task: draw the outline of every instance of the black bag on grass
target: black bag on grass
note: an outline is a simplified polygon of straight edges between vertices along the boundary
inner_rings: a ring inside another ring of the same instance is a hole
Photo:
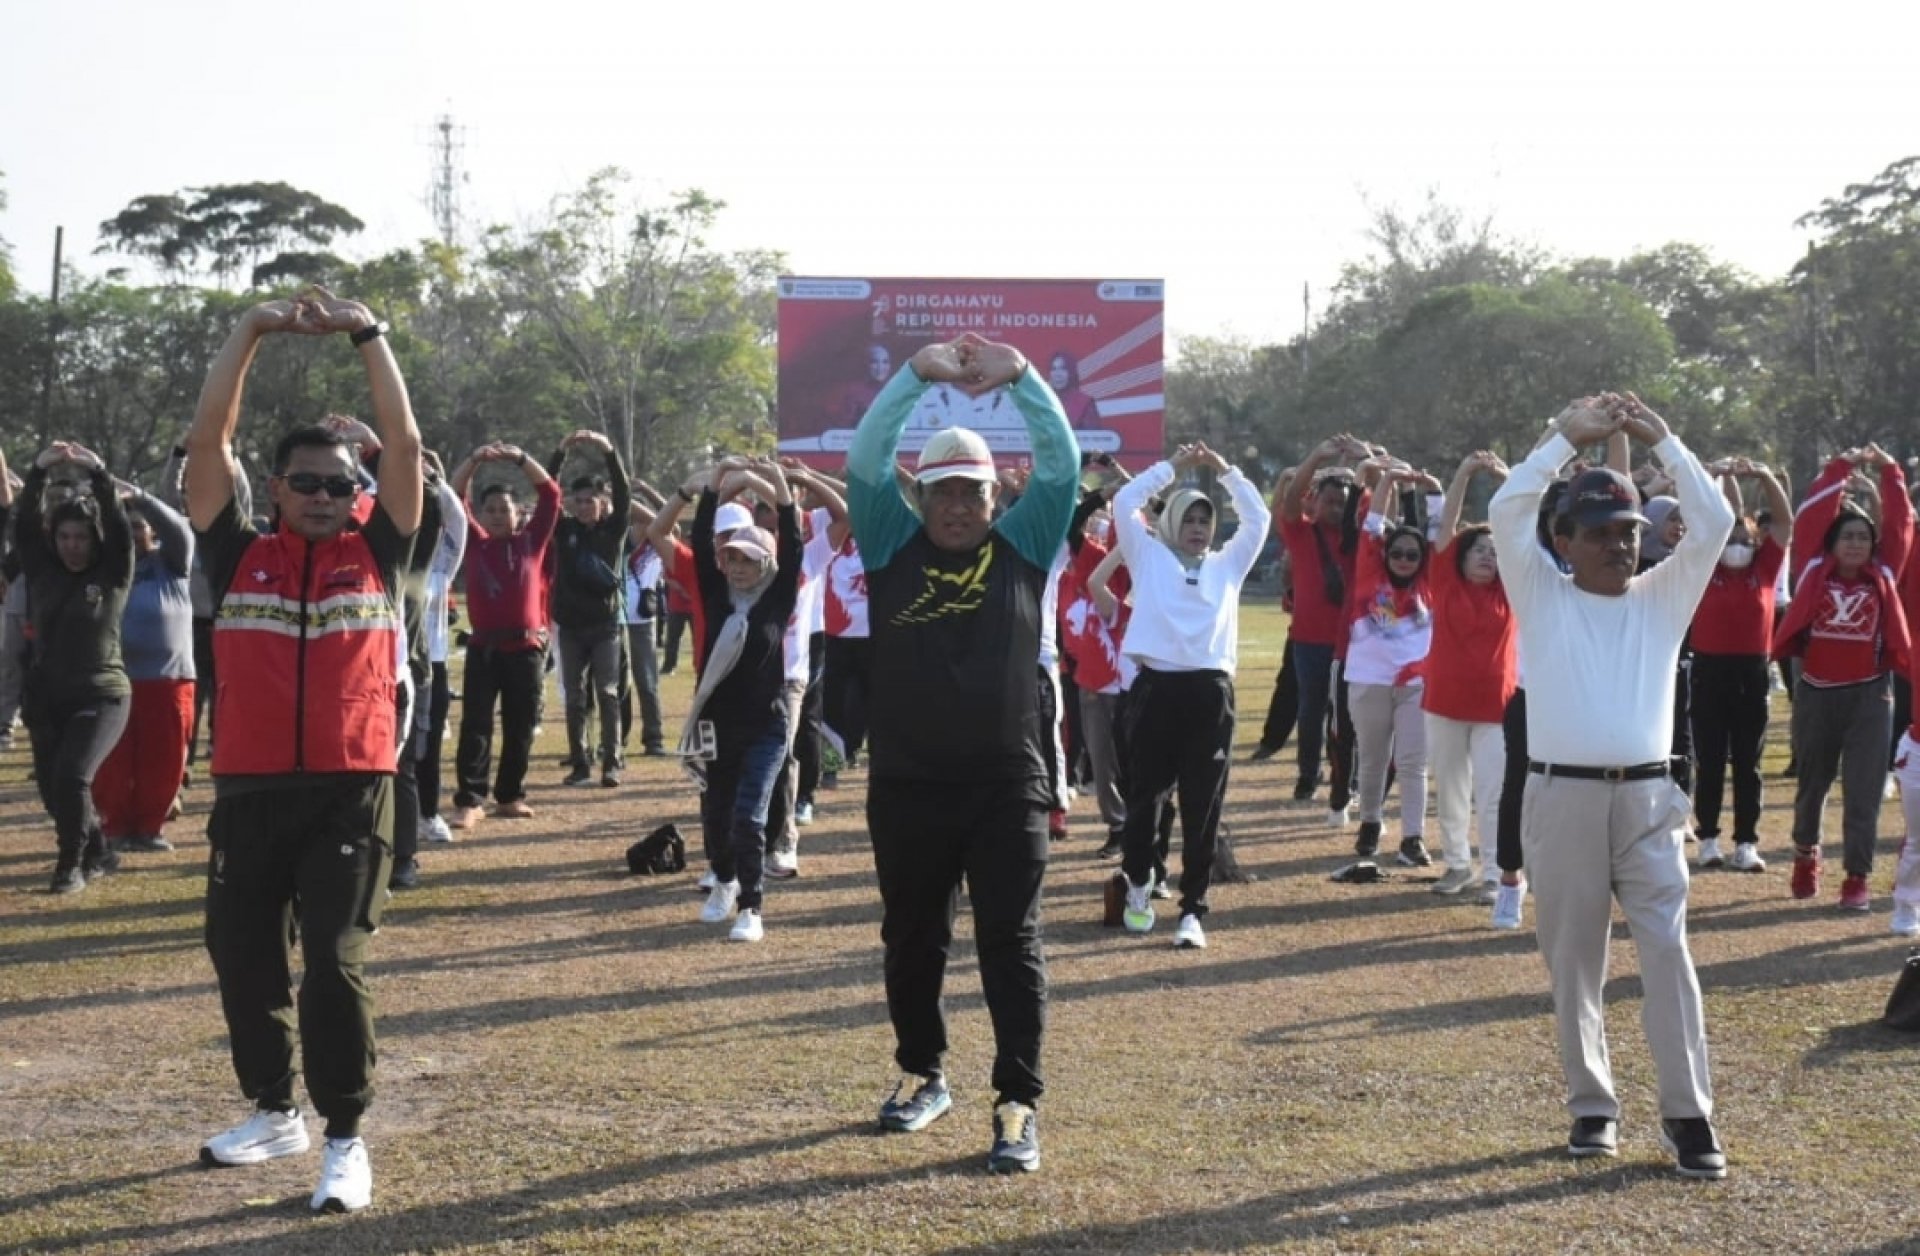
[[[626,855],[630,871],[637,875],[661,875],[683,871],[686,866],[686,844],[676,825],[671,823],[662,826],[628,848]]]
[[[1886,1007],[1882,1022],[1889,1028],[1909,1032],[1920,1032],[1920,948],[1913,948],[1909,953]]]

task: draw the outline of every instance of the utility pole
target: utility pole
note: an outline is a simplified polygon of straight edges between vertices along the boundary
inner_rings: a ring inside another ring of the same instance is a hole
[[[1310,282],[1303,281],[1302,298],[1302,312],[1301,363],[1302,375],[1306,374],[1310,365],[1310,341],[1309,337],[1311,320]]]
[[[40,443],[42,448],[49,446],[52,440],[51,421],[51,402],[56,381],[57,345],[62,320],[59,310],[64,228],[57,226],[55,235],[47,342],[43,373],[41,403]]]

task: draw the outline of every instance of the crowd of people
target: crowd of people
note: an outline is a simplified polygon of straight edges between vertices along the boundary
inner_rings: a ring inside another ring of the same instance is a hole
[[[1614,1154],[1618,1116],[1599,1009],[1613,901],[1627,914],[1641,958],[1666,1140],[1682,1174],[1722,1177],[1699,994],[1686,944],[1687,843],[1698,865],[1760,874],[1761,754],[1776,663],[1792,705],[1791,895],[1819,895],[1826,798],[1837,778],[1844,795],[1842,909],[1869,911],[1879,809],[1898,781],[1910,832],[1920,816],[1920,728],[1911,727],[1909,622],[1920,606],[1909,491],[1898,463],[1873,445],[1836,454],[1795,509],[1781,474],[1744,456],[1703,463],[1632,393],[1573,401],[1520,464],[1472,451],[1447,482],[1354,435],[1329,436],[1280,477],[1271,499],[1204,442],[1132,475],[1106,456],[1081,457],[1059,395],[1017,349],[971,336],[923,348],[879,386],[857,428],[842,480],[794,461],[732,455],[695,468],[667,494],[632,476],[605,435],[575,431],[543,460],[504,440],[474,448],[448,473],[422,443],[384,327],[366,306],[317,290],[250,309],[211,366],[193,423],[151,492],[115,478],[91,449],[55,441],[16,479],[0,464],[8,585],[0,667],[0,727],[25,718],[36,783],[55,830],[54,893],[78,893],[128,855],[164,852],[206,728],[213,782],[206,932],[249,1118],[201,1148],[207,1164],[252,1164],[309,1148],[293,1092],[295,1039],[328,1142],[315,1209],[353,1212],[372,1200],[361,1121],[372,1095],[375,1027],[363,964],[389,891],[419,884],[419,843],[534,816],[526,789],[551,671],[558,675],[566,732],[565,786],[620,789],[629,746],[682,765],[703,836],[702,919],[749,945],[768,937],[770,883],[796,876],[817,790],[863,763],[899,1081],[879,1109],[882,1129],[912,1133],[950,1110],[942,984],[964,885],[996,1042],[991,1169],[1037,1170],[1048,983],[1039,914],[1045,870],[1078,794],[1093,797],[1126,933],[1151,933],[1156,901],[1178,897],[1175,948],[1203,949],[1235,742],[1240,598],[1275,533],[1290,633],[1253,761],[1270,761],[1295,742],[1294,801],[1353,831],[1359,864],[1375,866],[1397,790],[1398,866],[1444,865],[1430,888],[1489,906],[1494,928],[1520,928],[1530,888],[1553,992],[1576,1156]],[[367,369],[374,421],[335,415],[278,439],[259,519],[233,449],[245,378],[261,342],[275,335],[344,336]],[[934,385],[1003,398],[1024,420],[1031,463],[1010,468],[964,427],[933,433],[908,468],[898,456],[909,415]],[[1920,857],[1907,844],[1894,883],[1892,931],[1920,935]],[[686,647],[695,675],[691,709],[675,737],[659,694]],[[459,648],[452,805],[442,814],[441,755]]]

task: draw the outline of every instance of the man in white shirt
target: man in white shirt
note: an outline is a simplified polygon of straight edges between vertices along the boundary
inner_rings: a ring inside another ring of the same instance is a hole
[[[1658,1075],[1663,1141],[1685,1177],[1724,1178],[1727,1164],[1711,1123],[1712,1099],[1701,996],[1686,941],[1688,797],[1669,777],[1676,653],[1733,523],[1732,510],[1698,461],[1657,416],[1630,393],[1574,401],[1491,501],[1490,518],[1527,665],[1529,773],[1523,804],[1522,843],[1538,906],[1538,936],[1552,985],[1560,1050],[1574,1122],[1567,1149],[1575,1157],[1616,1155],[1618,1111],[1605,1039],[1603,1001],[1613,899],[1617,899],[1632,929],[1642,971],[1645,1028]],[[1578,448],[1602,443],[1618,430],[1651,448],[1674,480],[1689,531],[1667,561],[1636,578],[1641,526],[1638,495],[1627,477],[1601,467],[1573,479],[1554,524],[1554,544],[1572,572],[1564,576],[1533,541],[1539,497]]]

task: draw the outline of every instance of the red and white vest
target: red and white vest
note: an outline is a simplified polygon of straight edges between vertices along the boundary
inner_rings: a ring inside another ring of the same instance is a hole
[[[216,611],[213,638],[217,686],[213,775],[357,772],[393,773],[397,757],[396,663],[401,622],[395,596],[386,586],[365,536],[353,530],[314,544],[283,528],[254,540],[246,550]]]

